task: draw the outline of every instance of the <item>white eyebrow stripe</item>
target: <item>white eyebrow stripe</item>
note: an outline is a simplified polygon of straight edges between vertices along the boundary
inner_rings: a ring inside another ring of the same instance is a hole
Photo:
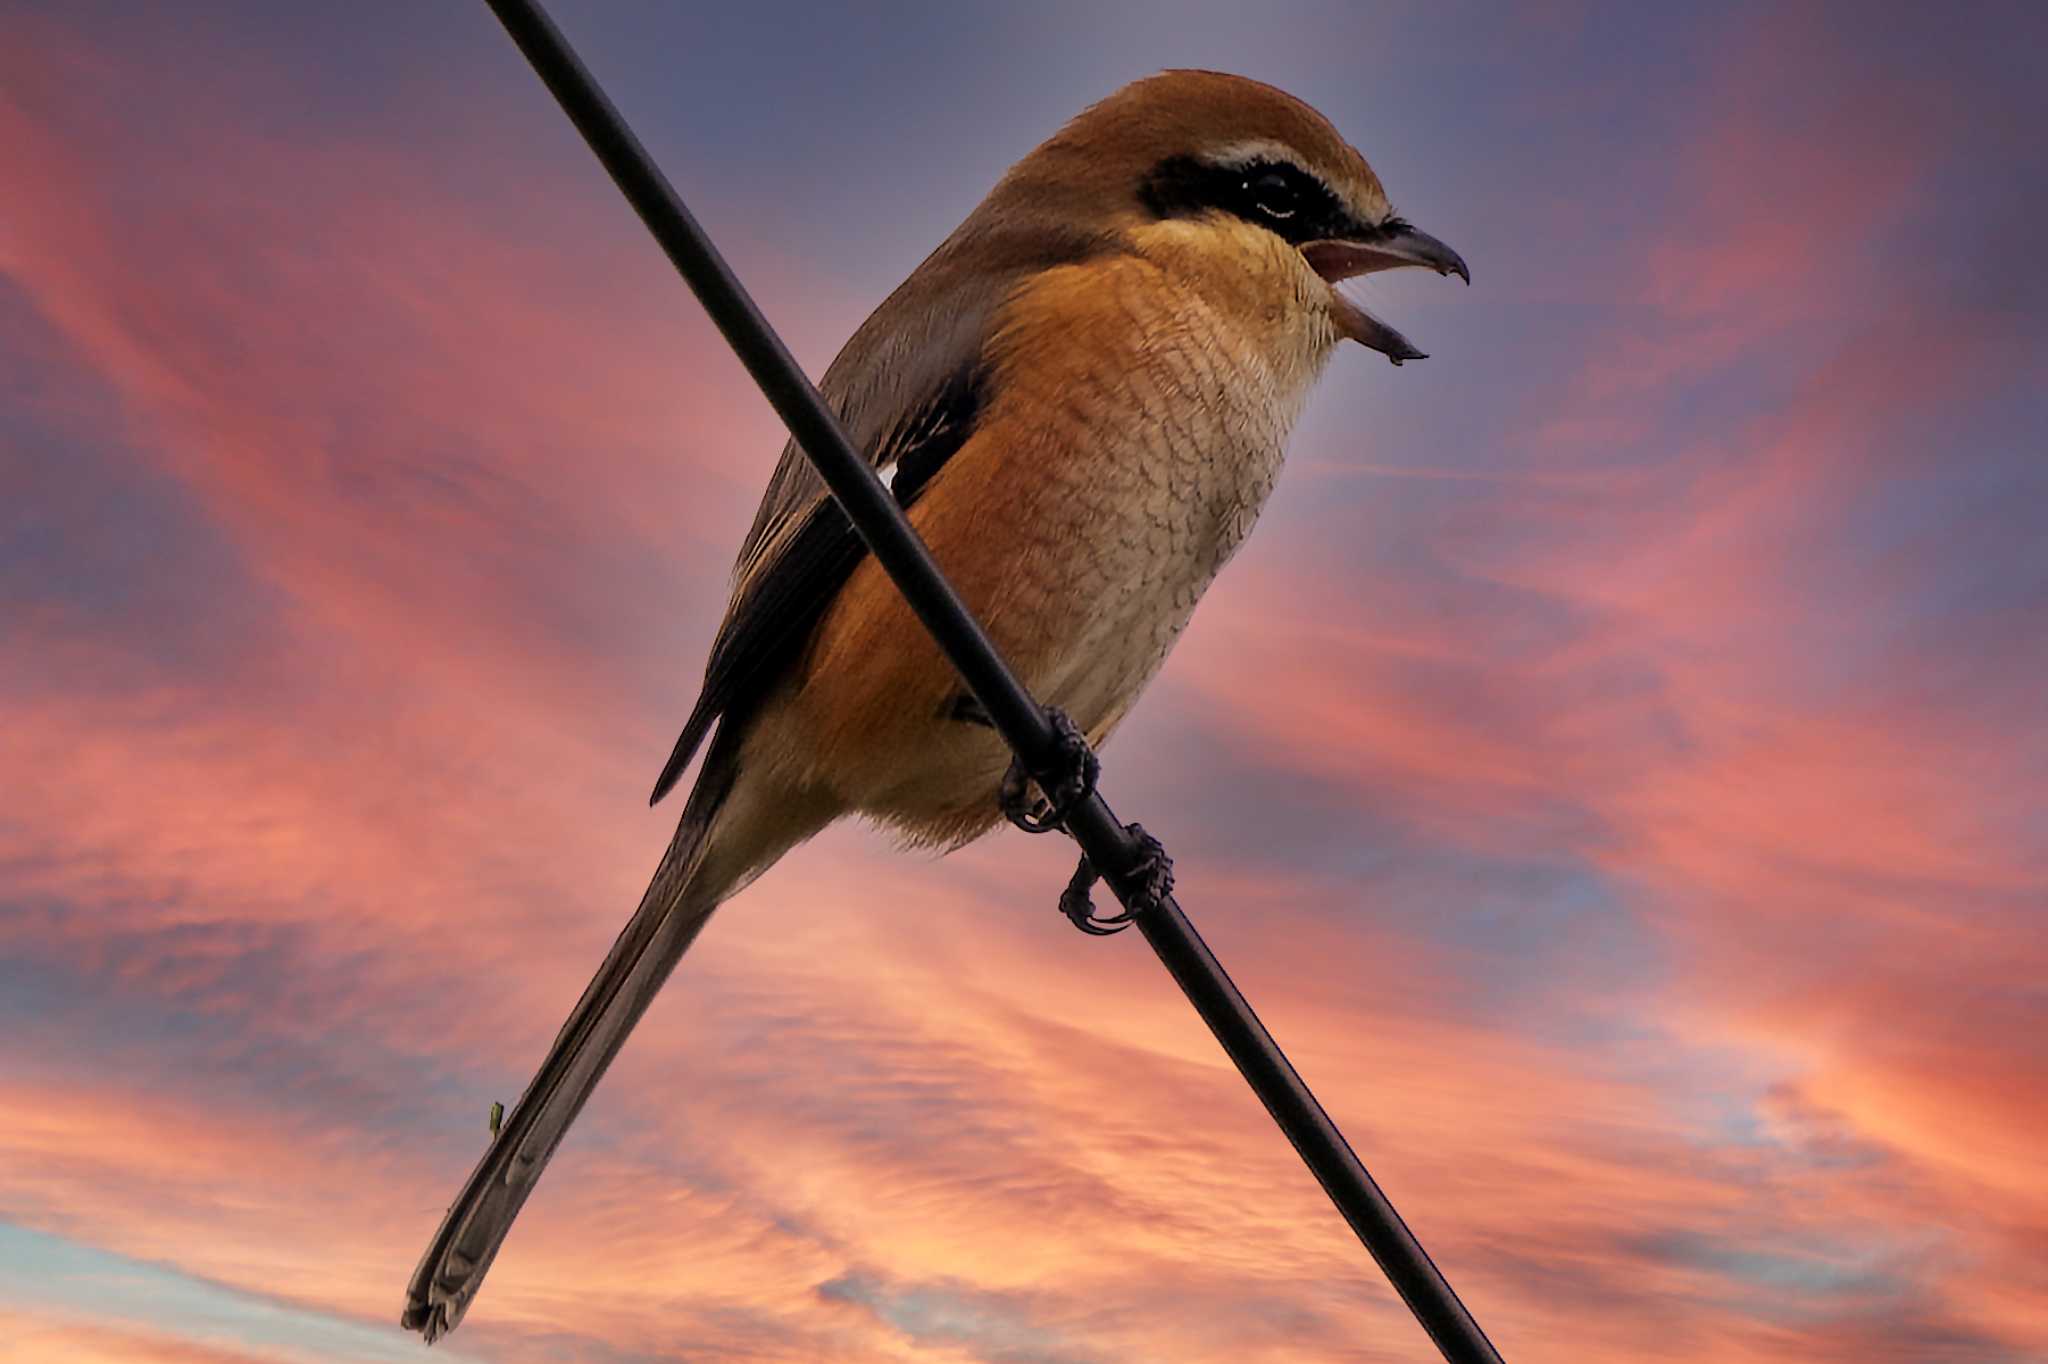
[[[1286,144],[1271,139],[1254,139],[1226,145],[1208,157],[1214,164],[1233,167],[1242,167],[1263,160],[1290,164],[1313,176],[1302,156]]]

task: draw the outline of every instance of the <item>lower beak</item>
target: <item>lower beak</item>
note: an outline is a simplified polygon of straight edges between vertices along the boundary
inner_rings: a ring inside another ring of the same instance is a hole
[[[1442,275],[1456,274],[1469,285],[1470,271],[1458,253],[1438,239],[1404,225],[1366,240],[1331,239],[1306,243],[1301,249],[1310,266],[1333,286],[1352,278],[1390,269],[1417,266],[1432,268]],[[1343,291],[1333,289],[1334,315],[1343,335],[1385,355],[1397,366],[1407,360],[1427,357],[1397,332],[1369,314]]]

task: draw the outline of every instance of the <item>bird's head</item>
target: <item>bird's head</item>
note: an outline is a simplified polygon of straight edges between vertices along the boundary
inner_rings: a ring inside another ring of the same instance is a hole
[[[1015,167],[995,195],[1036,217],[1056,213],[1065,225],[1110,236],[1169,220],[1215,231],[1220,260],[1247,225],[1293,247],[1329,290],[1330,313],[1340,334],[1387,355],[1396,365],[1424,354],[1336,287],[1343,281],[1379,271],[1418,265],[1471,281],[1466,264],[1453,249],[1398,217],[1369,164],[1320,113],[1281,90],[1247,78],[1209,71],[1175,70],[1133,82],[1084,111]]]

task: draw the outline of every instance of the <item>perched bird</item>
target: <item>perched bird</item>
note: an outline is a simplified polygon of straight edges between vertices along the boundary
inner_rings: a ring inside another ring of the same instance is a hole
[[[1176,70],[1132,83],[1084,111],[1011,169],[966,220],[860,327],[827,371],[820,390],[1025,684],[1100,745],[1155,674],[1208,584],[1248,533],[1279,473],[1285,440],[1311,385],[1344,337],[1402,361],[1422,354],[1335,286],[1349,277],[1409,265],[1470,277],[1457,253],[1397,217],[1368,163],[1313,109],[1275,88],[1230,74]],[[713,911],[791,848],[842,815],[862,814],[925,846],[959,846],[996,826],[1009,753],[795,446],[786,447],[739,555],[734,588],[697,703],[653,792],[660,799],[709,735],[710,744],[676,832],[640,905],[444,1221],[412,1281],[404,1322],[432,1339],[459,1321],[540,1172],[634,1024]]]

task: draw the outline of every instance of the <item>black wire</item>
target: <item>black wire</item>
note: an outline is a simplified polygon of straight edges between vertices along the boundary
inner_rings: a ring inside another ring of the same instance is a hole
[[[938,567],[876,472],[856,449],[708,237],[539,4],[529,0],[486,1],[683,277],[843,507],[855,528],[956,668],[999,732],[1034,777],[1056,782],[1061,773],[1055,730]],[[1152,947],[1445,1357],[1454,1364],[1500,1364],[1500,1357],[1170,895],[1146,902],[1131,874],[1142,869],[1147,852],[1116,818],[1099,792],[1070,811],[1065,825],[1128,910]]]

